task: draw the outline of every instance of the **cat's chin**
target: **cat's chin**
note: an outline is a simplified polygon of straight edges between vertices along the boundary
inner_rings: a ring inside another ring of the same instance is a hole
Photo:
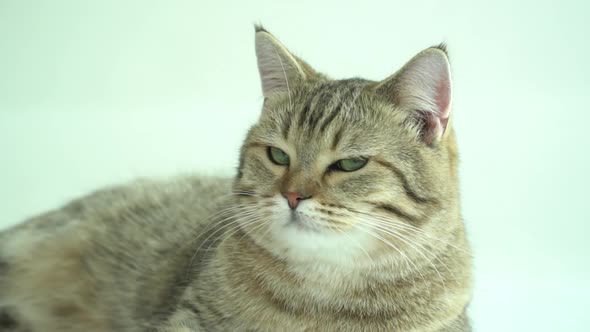
[[[292,229],[299,232],[327,233],[330,230],[325,227],[319,224],[311,217],[303,213],[295,211],[291,211],[290,215],[285,219],[288,219],[284,223],[284,227]]]
[[[263,245],[269,250],[279,256],[293,260],[300,261],[316,261],[331,262],[340,265],[342,264],[347,265],[358,263],[358,259],[366,260],[366,256],[365,251],[370,251],[373,243],[363,234],[359,234],[338,232],[326,227],[313,224],[313,221],[304,219],[294,220],[290,219],[287,221],[277,222],[272,226],[269,235],[270,239]]]

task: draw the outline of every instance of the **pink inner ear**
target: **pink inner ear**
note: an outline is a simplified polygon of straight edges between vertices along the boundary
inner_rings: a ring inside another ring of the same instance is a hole
[[[436,115],[428,114],[426,118],[423,140],[428,144],[433,143],[436,139],[436,138],[444,133],[444,129],[442,125],[441,126],[441,121]]]
[[[437,85],[436,92],[436,102],[438,109],[438,116],[442,129],[442,134],[446,129],[450,113],[450,101],[451,97],[450,95],[451,91],[449,78],[447,73],[444,73]]]
[[[428,114],[427,115],[425,126],[425,133],[424,138],[427,143],[430,144],[443,135],[447,127],[450,114],[451,94],[451,84],[448,69],[445,65],[441,65],[438,69],[437,81],[435,82],[436,86],[433,92],[435,94],[434,99],[436,108],[435,112]]]
[[[379,89],[388,88],[382,92],[393,93],[395,103],[415,112],[414,119],[420,121],[421,130],[419,134],[423,140],[431,143],[441,138],[448,125],[451,110],[452,88],[451,77],[448,59],[444,51],[438,48],[430,48],[420,53],[411,60],[395,75],[380,85]]]

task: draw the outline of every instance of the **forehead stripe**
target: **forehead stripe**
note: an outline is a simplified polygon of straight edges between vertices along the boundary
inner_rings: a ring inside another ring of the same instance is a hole
[[[326,110],[330,104],[330,101],[334,98],[335,94],[330,87],[322,89],[323,91],[316,96],[312,111],[307,119],[306,123],[308,130],[314,130],[317,123],[322,117]]]
[[[339,113],[347,99],[353,92],[355,88],[349,88],[343,92],[339,91],[333,99],[337,98],[338,100],[336,104],[329,113],[327,112],[321,125],[320,126],[320,133],[324,133],[329,125]]]
[[[314,98],[310,96],[305,102],[302,107],[298,120],[298,125],[299,127],[303,127],[303,125],[310,112],[312,103]]]

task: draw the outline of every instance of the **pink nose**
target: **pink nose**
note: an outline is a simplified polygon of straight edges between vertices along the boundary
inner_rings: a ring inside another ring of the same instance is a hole
[[[300,201],[306,199],[311,198],[309,197],[305,197],[301,194],[296,192],[287,192],[281,194],[287,199],[289,207],[292,209],[296,209]]]

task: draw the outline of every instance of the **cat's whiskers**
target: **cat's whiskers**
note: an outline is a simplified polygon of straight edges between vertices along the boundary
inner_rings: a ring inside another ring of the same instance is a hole
[[[214,204],[219,208],[224,208],[229,206],[236,205],[237,200],[229,199],[227,198],[232,198],[248,196],[255,197],[262,197],[253,191],[249,191],[245,190],[244,191],[236,190],[238,191],[233,190],[232,191],[224,194],[218,195],[214,200]]]
[[[256,197],[260,197],[262,196],[253,191],[243,190],[245,191],[241,191],[237,190],[239,191],[233,191],[226,195],[223,196],[249,196]]]
[[[416,240],[425,240],[424,235],[418,233],[414,235],[416,241],[411,238],[412,234],[408,234],[405,236],[401,231],[414,230],[410,228],[402,228],[396,226],[405,225],[398,221],[369,213],[362,213],[366,216],[362,218],[364,221],[370,223],[374,226],[406,243],[412,247],[428,261],[435,269],[442,282],[442,278],[440,272],[428,257],[423,254],[426,252],[439,262],[451,275],[453,279],[457,282],[457,279],[454,274],[444,262],[436,255],[422,244],[417,241]],[[416,246],[421,247],[421,250],[415,247]]]
[[[342,231],[342,229],[336,225],[334,225],[337,229],[341,231],[340,233],[357,244],[357,245],[365,254],[372,262],[374,265],[374,261],[372,258],[359,242],[348,235],[346,231]],[[344,212],[339,209],[330,209],[326,207],[322,207],[325,209],[340,216],[347,216],[351,217],[356,218],[354,215],[350,215],[348,209],[345,209]],[[408,260],[409,262],[409,257],[399,250],[398,250],[405,262],[409,268]],[[356,223],[347,223],[347,225],[358,229]],[[391,245],[395,249],[399,249],[392,244]],[[328,225],[331,229],[331,223],[328,223]],[[366,232],[366,230],[361,229],[361,230]]]
[[[209,231],[211,231],[214,227],[221,226],[206,237],[201,243],[191,258],[189,265],[191,265],[199,251],[201,250],[203,245],[214,235],[223,229],[238,221],[234,220],[229,223],[222,225],[223,223],[233,218],[237,215],[235,212],[239,212],[241,217],[256,214],[258,210],[257,204],[252,204],[253,206],[242,207],[240,206],[234,207],[235,209],[226,212],[228,213],[232,212],[233,214],[228,217],[212,223],[197,236],[193,240],[188,242],[183,248],[193,243],[201,238],[205,234]]]
[[[257,209],[259,204],[255,203],[250,203],[248,204],[233,204],[226,207],[220,211],[207,217],[207,218],[203,221],[210,224],[205,228],[200,230],[200,234],[196,237],[198,239],[202,235],[207,233],[208,231],[217,226],[221,223],[229,219],[233,215],[237,212],[246,212]],[[196,225],[192,229],[196,229],[200,226]],[[213,221],[217,218],[224,218],[219,220]]]
[[[240,241],[246,236],[254,233],[254,231],[259,231],[257,230],[262,229],[263,226],[268,225],[274,221],[270,218],[268,218],[262,222],[258,225],[253,227],[252,229],[246,230],[245,231],[243,235],[239,238],[238,242],[242,242]],[[234,231],[234,233],[232,235],[236,233]]]
[[[219,241],[223,241],[228,238],[229,238],[245,227],[252,225],[264,219],[261,215],[250,215],[243,218],[236,219],[236,221],[231,223],[232,227],[229,229],[227,229],[215,238],[209,245],[205,250],[207,251],[210,250],[213,245]],[[246,219],[250,217],[253,217],[253,219]],[[254,227],[261,226],[259,225]]]
[[[415,229],[410,228],[401,226],[407,226],[400,222],[385,218],[377,216],[372,219],[377,221],[381,227],[400,235],[403,236],[406,234],[406,238],[414,237],[417,241],[418,240],[426,241],[433,237],[428,237],[420,232],[410,233],[410,231],[415,231]],[[414,242],[430,254],[444,266],[451,274],[454,279],[457,280],[454,274],[440,258],[422,245],[421,243]],[[455,247],[453,246],[449,244],[450,246]]]
[[[252,207],[257,205],[257,203],[249,203],[245,204],[241,203],[235,204],[237,203],[233,203],[231,204],[219,206],[223,209],[215,213],[208,216],[205,220],[206,222],[211,221],[215,218],[225,214],[230,213],[237,209],[241,209],[246,208],[252,206]]]
[[[245,235],[249,234],[261,226],[270,224],[273,220],[269,218],[264,223],[264,211],[260,211],[258,208],[255,212],[244,216],[241,216],[234,221],[227,225],[234,225],[229,229],[227,229],[219,235],[216,239],[212,241],[207,250],[209,250],[213,244],[217,243],[219,240],[223,241],[237,233],[240,229],[244,229],[244,228],[262,220],[263,222],[259,225],[255,226],[254,228],[249,230],[245,230],[244,234],[239,240],[241,241]],[[253,219],[244,221],[245,219],[253,216]],[[223,235],[227,235],[223,240],[222,239]]]
[[[402,249],[398,248],[393,244],[385,239],[385,238],[367,230],[359,224],[355,226],[360,230],[372,236],[388,246],[394,249],[399,253],[400,253],[404,263],[406,264],[407,269],[407,273],[402,275],[404,279],[409,275],[413,275],[416,271],[424,283],[427,283],[425,276],[423,275],[421,271],[408,255],[406,255]],[[416,279],[410,278],[413,284],[416,285]]]
[[[221,209],[215,213],[208,216],[207,217],[204,221],[211,221],[212,218],[219,215],[224,213],[229,209],[233,207],[243,207],[252,206],[258,204],[257,202],[249,202],[245,203],[235,202],[228,202],[228,204],[220,204],[216,205],[216,207]],[[226,194],[219,197],[225,197],[232,196],[232,194]]]
[[[249,213],[254,212],[261,209],[260,202],[249,203],[231,204],[219,213],[219,212],[207,218],[207,222],[211,220],[222,215],[232,214],[230,216],[222,220],[212,223],[200,233],[205,234],[213,228],[224,222],[243,212]],[[210,236],[214,235],[222,229],[229,225],[225,225],[214,232],[207,237],[204,242],[208,240]],[[225,195],[228,196],[232,195],[236,192]],[[247,193],[252,194],[251,191]],[[251,195],[254,196],[260,196],[258,195]]]
[[[248,192],[244,191],[246,192],[233,192],[227,193],[223,195],[218,196],[218,200],[229,199],[227,198],[247,197],[262,197],[262,196],[252,192]],[[229,205],[236,204],[234,199],[233,201],[229,203]],[[228,204],[224,204],[226,205],[221,205],[224,206],[228,206]]]
[[[191,240],[184,242],[179,242],[180,247],[177,249],[180,251],[191,245],[196,241],[200,239],[202,235],[206,234],[210,229],[217,226],[221,223],[227,219],[224,219],[213,222],[214,219],[219,217],[223,218],[229,214],[235,213],[236,209],[240,209],[244,210],[250,208],[256,208],[256,204],[253,203],[249,204],[232,204],[228,206],[215,213],[210,215],[202,221],[205,223],[208,223],[208,226],[201,230],[198,228],[202,226],[199,222],[190,227],[189,232],[199,229],[200,233]]]
[[[189,266],[192,266],[194,260],[197,256],[198,252],[203,248],[203,246],[212,235],[220,231],[220,230],[229,226],[239,224],[244,219],[252,215],[255,215],[255,212],[250,213],[252,214],[247,215],[243,215],[240,217],[225,225],[224,225],[208,236],[205,240],[201,242],[201,244],[193,254],[189,262]],[[222,232],[220,236],[216,237],[209,245],[206,249],[206,251],[209,251],[212,245],[216,243],[225,233],[226,232]]]
[[[368,219],[363,218],[362,220],[371,227],[376,230],[386,234],[395,238],[401,241],[409,246],[413,249],[429,263],[435,271],[444,289],[446,289],[445,280],[440,272],[436,266],[433,262],[424,252],[425,251],[441,263],[446,269],[450,271],[446,265],[435,255],[430,251],[420,244],[414,241],[407,237],[405,237],[400,233],[395,232],[384,227],[380,224],[375,222]]]
[[[338,232],[343,235],[350,240],[355,243],[358,248],[364,253],[371,262],[371,266],[375,266],[375,262],[368,252],[364,249],[362,245],[359,241],[348,235],[346,231],[342,231],[342,229],[336,225],[332,225],[331,223],[328,223],[328,227],[331,229],[335,229],[337,233]]]
[[[365,225],[356,224],[352,227],[354,227],[372,236],[386,245],[393,249],[400,254],[407,266],[409,271],[416,271],[421,276],[422,280],[426,283],[426,279],[414,262],[399,248],[389,241],[383,237],[363,227]]]
[[[257,205],[246,209],[240,209],[236,210],[233,214],[213,224],[204,231],[201,235],[207,233],[207,231],[211,231],[215,226],[222,226],[215,230],[210,234],[201,242],[201,246],[197,249],[197,253],[200,250],[202,245],[207,242],[207,240],[225,228],[235,223],[242,218],[257,214],[259,209]],[[224,224],[223,223],[229,220],[232,220],[228,223]]]
[[[423,240],[426,238],[420,238],[417,236],[415,236],[416,240],[411,239],[411,234],[406,234],[402,233],[406,229],[398,229],[394,227],[396,226],[390,225],[386,225],[380,224],[377,226],[383,229],[383,230],[388,232],[392,232],[400,236],[404,239],[411,242],[420,247],[424,251],[431,256],[443,266],[451,275],[454,280],[457,281],[456,277],[452,271],[442,259],[422,244],[416,241],[421,239]]]
[[[352,212],[361,214],[381,220],[391,225],[394,225],[409,231],[416,233],[416,236],[420,236],[427,237],[431,239],[439,242],[446,245],[463,252],[471,256],[472,254],[471,252],[465,249],[448,242],[437,237],[413,225],[405,223],[389,218],[384,217],[367,211],[363,211],[354,209],[348,209]]]

